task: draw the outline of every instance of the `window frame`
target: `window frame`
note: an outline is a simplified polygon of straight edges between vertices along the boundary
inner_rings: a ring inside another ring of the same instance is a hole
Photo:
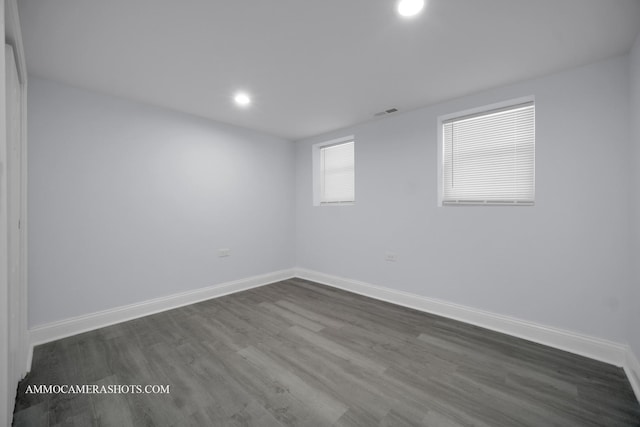
[[[536,178],[535,165],[535,144],[533,155],[533,173],[534,193],[532,202],[523,203],[511,202],[507,201],[503,202],[475,202],[445,203],[444,198],[445,194],[444,187],[444,131],[443,127],[444,123],[453,119],[476,115],[480,115],[501,109],[508,109],[511,107],[516,107],[521,104],[533,103],[535,109],[536,104],[534,95],[528,95],[503,101],[438,116],[437,121],[437,207],[444,207],[481,206],[535,206],[535,182]],[[535,126],[535,115],[534,117],[534,128]]]
[[[312,147],[312,161],[313,165],[312,169],[313,181],[313,206],[350,206],[355,204],[355,135],[350,135],[311,145]],[[321,149],[344,144],[353,142],[354,152],[354,196],[352,201],[330,202],[322,202],[322,185],[321,154]]]

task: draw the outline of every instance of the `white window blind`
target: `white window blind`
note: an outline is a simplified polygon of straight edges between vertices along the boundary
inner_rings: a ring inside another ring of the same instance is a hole
[[[354,180],[355,176],[354,157],[354,141],[322,147],[320,149],[320,203],[324,204],[329,203],[355,202],[355,189]]]
[[[443,121],[443,204],[517,204],[530,205],[534,203],[535,187],[535,107],[533,102],[525,103]]]

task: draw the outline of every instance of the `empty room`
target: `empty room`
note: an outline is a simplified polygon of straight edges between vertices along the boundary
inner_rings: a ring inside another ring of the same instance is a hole
[[[0,426],[436,426],[640,426],[640,0],[209,0],[1,0],[4,30],[0,164]]]

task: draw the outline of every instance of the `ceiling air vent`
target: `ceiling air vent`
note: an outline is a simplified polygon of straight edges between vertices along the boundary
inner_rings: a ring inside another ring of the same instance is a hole
[[[374,117],[378,117],[394,113],[398,111],[398,109],[396,108],[391,108],[374,114]]]

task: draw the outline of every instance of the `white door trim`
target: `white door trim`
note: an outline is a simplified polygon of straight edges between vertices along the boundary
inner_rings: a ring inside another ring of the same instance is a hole
[[[7,173],[6,162],[8,153],[7,126],[6,56],[8,52],[3,51],[0,62],[2,84],[0,91],[1,102],[0,117],[0,208],[2,212],[0,224],[0,270],[4,271],[0,278],[0,311],[3,315],[0,319],[0,355],[0,425],[11,425],[16,390],[17,386],[16,381],[23,377],[27,370],[28,348],[27,315],[27,239],[26,234],[27,184],[26,97],[27,72],[16,0],[0,0],[0,7],[6,43],[10,46],[18,77],[19,89],[17,98],[20,104],[18,112],[20,119],[20,165],[21,173],[19,177],[20,209],[20,229],[17,255],[19,267],[15,298],[17,302],[16,319],[10,322],[9,314],[9,277],[8,226],[7,220],[8,206],[7,183]],[[10,349],[10,330],[16,335],[16,348]]]

